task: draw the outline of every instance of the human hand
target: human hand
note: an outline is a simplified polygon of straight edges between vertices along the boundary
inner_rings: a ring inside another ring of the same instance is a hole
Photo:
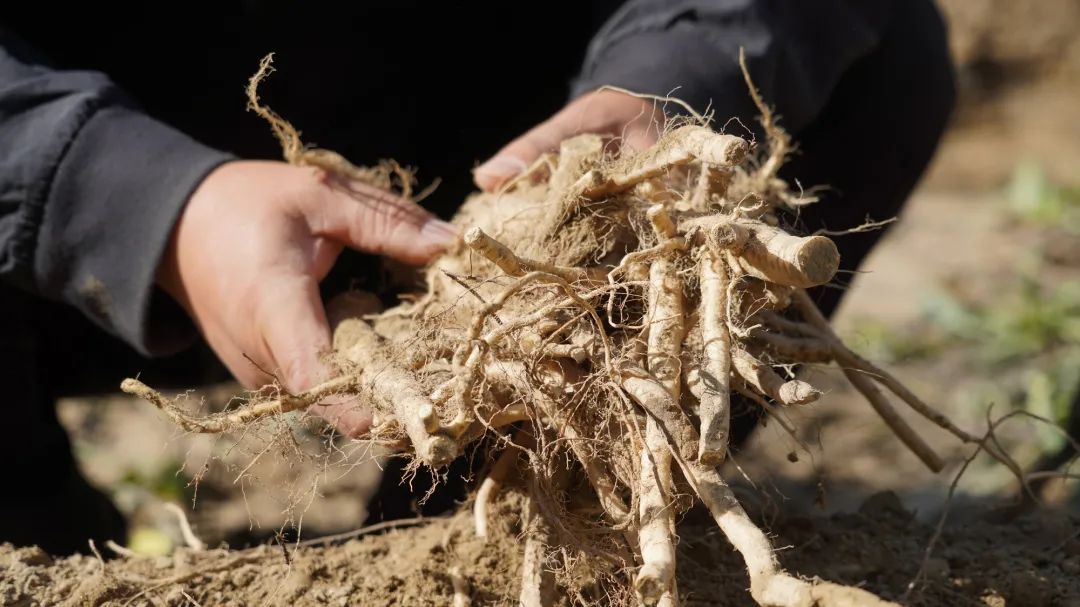
[[[644,149],[656,142],[664,119],[663,113],[652,101],[614,90],[598,90],[584,95],[574,100],[549,119],[530,130],[504,147],[489,160],[474,170],[474,179],[477,186],[486,191],[495,190],[523,171],[545,152],[557,150],[563,140],[576,134],[593,133],[620,138],[622,145],[634,150]]]
[[[175,227],[158,272],[158,283],[185,308],[213,350],[238,380],[250,389],[270,382],[267,372],[276,374],[291,393],[298,393],[328,379],[330,372],[320,358],[331,348],[331,336],[318,287],[345,246],[367,253],[384,255],[414,265],[428,261],[456,238],[456,229],[413,203],[366,184],[328,176],[311,168],[294,167],[281,162],[237,161],[220,166],[204,179],[191,197]],[[340,402],[312,408],[342,432],[355,437],[370,426],[370,413],[358,410],[352,403]]]

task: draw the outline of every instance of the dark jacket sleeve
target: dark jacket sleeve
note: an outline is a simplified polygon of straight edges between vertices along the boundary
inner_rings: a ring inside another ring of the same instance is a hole
[[[749,71],[767,103],[775,107],[785,128],[796,133],[820,112],[843,73],[860,58],[873,51],[889,23],[893,0],[629,0],[609,19],[590,43],[582,72],[571,88],[575,96],[607,84],[643,93],[679,97],[696,110],[714,109],[719,125],[730,117],[753,118],[756,114],[738,64],[739,48],[745,48]]]
[[[195,338],[194,328],[174,303],[154,286],[156,269],[180,210],[198,183],[215,167],[230,158],[147,116],[101,72],[51,70],[17,39],[0,28],[0,280],[40,296],[73,305],[101,327],[147,355],[165,354],[178,350]]]

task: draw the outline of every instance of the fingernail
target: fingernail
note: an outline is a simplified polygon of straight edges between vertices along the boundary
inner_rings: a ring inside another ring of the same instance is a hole
[[[475,175],[496,178],[508,178],[516,175],[524,171],[527,167],[525,163],[518,158],[511,156],[496,156],[478,167],[474,171]]]
[[[456,239],[460,230],[454,225],[438,219],[432,219],[423,224],[420,231],[420,238],[423,243],[430,244],[445,248],[453,243]]]

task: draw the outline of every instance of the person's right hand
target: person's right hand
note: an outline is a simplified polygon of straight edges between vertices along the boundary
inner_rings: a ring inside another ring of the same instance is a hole
[[[275,374],[293,394],[330,378],[321,358],[331,347],[331,336],[318,288],[344,246],[414,264],[426,262],[452,242],[457,231],[415,204],[366,184],[329,177],[315,169],[290,166],[280,162],[238,161],[222,165],[205,178],[191,197],[176,226],[158,271],[158,283],[185,308],[213,350],[240,382],[252,389],[273,381],[264,370]],[[340,432],[354,436],[367,430],[371,414],[341,403],[314,410],[335,424]]]

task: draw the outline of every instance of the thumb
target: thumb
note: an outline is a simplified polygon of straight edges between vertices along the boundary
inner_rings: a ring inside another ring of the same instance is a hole
[[[387,256],[405,263],[416,264],[426,263],[453,244],[458,235],[458,228],[441,220],[415,203],[386,191],[363,183],[351,182],[333,188],[328,196],[323,197],[315,211],[316,218],[309,218],[315,234],[329,238],[361,252]]]

